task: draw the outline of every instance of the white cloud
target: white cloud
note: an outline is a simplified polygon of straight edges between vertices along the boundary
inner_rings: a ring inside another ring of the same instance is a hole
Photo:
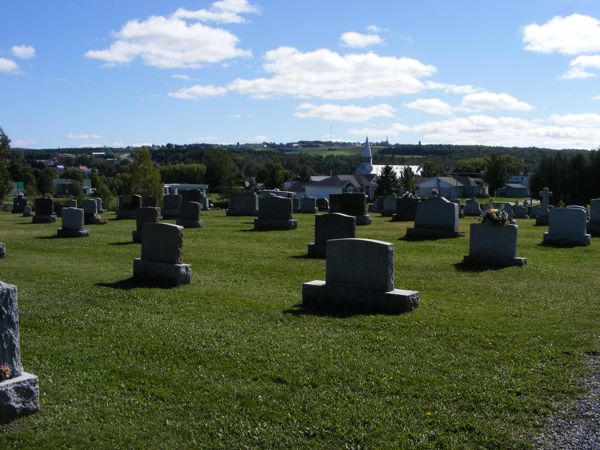
[[[452,107],[448,104],[439,99],[435,98],[430,98],[426,99],[418,99],[410,103],[406,103],[404,106],[411,109],[417,110],[431,114],[450,115],[452,114]]]
[[[227,59],[251,56],[251,52],[237,47],[239,39],[229,31],[219,28],[212,27],[199,23],[189,23],[177,17],[153,16],[145,20],[133,20],[128,22],[114,35],[116,39],[106,50],[91,50],[85,53],[85,57],[102,60],[109,66],[113,66],[129,63],[138,57],[147,65],[160,68],[195,68],[207,63],[216,63]]]
[[[593,97],[594,100],[600,100],[600,95],[596,95],[598,96]]]
[[[192,11],[182,8],[177,9],[173,15],[174,18],[191,19],[207,22],[228,23],[245,23],[246,19],[241,16],[241,14],[258,13],[258,8],[248,3],[248,0],[221,0],[215,2],[207,9],[201,9]]]
[[[375,34],[379,33],[383,31],[383,29],[376,25],[370,25],[365,29],[371,33]]]
[[[328,104],[316,105],[309,103],[303,103],[296,108],[295,116],[302,118],[317,118],[325,120],[348,122],[358,122],[356,123],[366,122],[377,117],[393,117],[395,112],[394,108],[386,104],[380,104],[367,107],[363,107],[352,105],[342,105]]]
[[[174,79],[187,80],[191,80],[191,77],[187,75],[181,74],[174,74],[170,77]]]
[[[368,136],[376,138],[385,138],[391,136],[397,136],[405,132],[410,132],[412,128],[399,122],[393,124],[388,127],[384,128],[375,128],[367,127],[359,129],[352,129],[348,130],[348,133],[355,136]]]
[[[566,17],[556,16],[544,24],[540,25],[534,23],[523,27],[523,40],[526,50],[541,53],[559,53],[569,55],[573,55],[585,53],[594,53],[600,51],[600,21],[594,17],[578,14],[573,14]]]
[[[346,32],[341,34],[340,39],[343,46],[354,48],[363,48],[374,45],[382,43],[383,39],[377,34],[364,34],[356,32]]]
[[[473,111],[492,109],[516,110],[525,111],[530,111],[534,108],[527,103],[519,100],[508,94],[504,93],[481,92],[465,95],[462,100],[461,106],[464,110]]]
[[[572,60],[570,63],[570,69],[560,77],[564,79],[582,79],[596,77],[597,75],[588,71],[590,69],[600,69],[600,55],[580,55]]]
[[[579,127],[586,128],[594,128],[600,126],[600,114],[594,113],[585,113],[581,114],[576,114],[554,115],[550,116],[550,121],[557,124],[562,125],[575,125]]]
[[[23,59],[28,59],[32,58],[36,56],[36,52],[34,47],[25,45],[16,45],[18,46],[13,46],[11,50],[13,55],[18,58]]]
[[[211,97],[223,95],[229,90],[225,87],[219,87],[211,85],[196,85],[189,87],[180,89],[174,92],[168,94],[168,96],[175,98],[189,100],[197,100],[204,97]]]
[[[68,139],[77,140],[92,140],[101,139],[102,137],[103,136],[96,134],[84,133],[80,134],[70,133],[67,136]]]
[[[4,58],[0,58],[0,73],[12,74],[16,74],[20,72],[20,69],[17,63],[9,59]]]
[[[249,139],[250,141],[259,142],[266,142],[270,141],[270,137],[265,135],[257,135]]]
[[[427,89],[436,90],[443,90],[446,94],[461,95],[470,94],[482,91],[483,90],[472,85],[459,85],[451,84],[429,81],[427,81]]]

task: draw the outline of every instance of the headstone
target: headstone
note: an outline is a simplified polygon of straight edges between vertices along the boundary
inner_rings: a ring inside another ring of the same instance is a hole
[[[181,205],[180,210],[180,214],[176,221],[176,224],[185,228],[195,228],[202,227],[202,222],[200,218],[201,204],[197,202],[184,201]]]
[[[542,207],[548,207],[549,205],[549,198],[552,197],[553,193],[546,187],[544,187],[542,191],[538,192],[541,198],[541,202]]]
[[[464,209],[464,215],[467,216],[480,216],[482,212],[481,207],[478,201],[473,197],[474,198],[467,199],[466,202]]]
[[[0,243],[0,258],[1,258],[5,257],[6,253],[6,245],[4,243]]]
[[[258,196],[252,192],[245,192],[241,193],[234,193],[230,196],[228,208],[226,212],[226,216],[256,216],[258,212]]]
[[[299,212],[302,213],[317,213],[316,198],[314,197],[304,197],[300,199],[299,200]]]
[[[181,200],[181,196],[178,194],[169,194],[163,196],[163,204],[162,213],[163,217],[168,218],[175,218],[179,216],[180,212]]]
[[[396,210],[397,197],[394,195],[388,195],[383,197],[382,207],[381,212],[381,217],[391,217],[395,214]]]
[[[416,211],[418,203],[420,203],[420,199],[413,196],[403,196],[396,199],[396,209],[395,213],[392,217],[392,221],[414,221],[415,219]]]
[[[528,207],[528,215],[532,218],[537,218],[541,212],[541,207],[539,206],[532,206]]]
[[[459,219],[458,205],[447,200],[443,197],[431,197],[417,204],[414,228],[407,228],[406,239],[425,239],[452,238],[464,236],[463,232],[458,231]]]
[[[369,212],[381,212],[383,209],[383,201],[384,197],[382,196],[377,196],[374,200],[370,205],[369,210]]]
[[[211,209],[210,200],[209,202],[209,197],[203,193],[201,193],[200,200],[199,204],[200,203],[203,210],[207,210],[206,211]]]
[[[53,205],[53,211],[56,216],[57,217],[61,217],[61,211],[63,207],[63,204],[58,202],[55,202]]]
[[[102,198],[98,197],[92,197],[91,200],[93,200],[96,202],[97,206],[97,213],[99,214],[105,211],[103,207],[103,203]]]
[[[149,197],[144,197],[142,201],[142,207],[159,207],[158,200],[156,197],[151,197],[147,196]]]
[[[506,203],[504,206],[503,210],[507,213],[509,220],[513,220],[515,215],[514,212],[514,207],[510,203]]]
[[[26,205],[23,210],[23,212],[22,216],[25,217],[31,217],[32,215],[32,207],[28,205]]]
[[[189,190],[181,191],[182,201],[183,202],[192,202],[201,203],[202,197],[202,191],[198,189],[191,189]]]
[[[329,211],[329,200],[326,198],[319,198],[316,203],[318,211],[322,211],[321,212],[325,211]]]
[[[54,203],[52,198],[39,198],[35,200],[35,214],[32,223],[56,223],[56,216],[54,213]]]
[[[276,230],[283,230],[296,229],[298,225],[298,221],[293,219],[292,212],[293,205],[291,197],[276,197],[259,197],[259,205],[258,216],[254,221],[254,229],[259,231]]]
[[[39,408],[39,389],[38,378],[34,375],[24,372],[22,368],[20,350],[17,290],[15,286],[0,282],[0,366],[2,370],[0,381],[0,423],[7,423],[17,418],[37,412]]]
[[[356,218],[356,225],[366,225],[371,224],[371,216],[366,214],[366,210],[365,195],[362,193],[343,193],[341,194],[331,194],[329,198],[330,204],[330,211],[353,216]]]
[[[116,219],[131,219],[136,217],[136,210],[142,206],[142,197],[139,195],[129,195],[128,194],[119,196],[119,206],[116,212]]]
[[[462,204],[461,206],[460,199],[458,198],[450,198],[449,201],[458,205],[459,209],[458,208],[459,214],[459,218],[464,218],[464,208]]]
[[[394,246],[390,243],[366,239],[336,239],[327,241],[326,280],[315,280],[302,284],[302,302],[304,306],[355,308],[392,313],[403,313],[416,308],[419,302],[419,292],[394,289]]]
[[[176,285],[189,284],[191,280],[191,265],[183,263],[183,228],[177,225],[161,223],[148,223],[144,226],[141,250],[141,258],[134,259],[133,272],[134,279],[146,283]]]
[[[98,203],[93,199],[87,199],[82,202],[82,207],[84,211],[84,224],[100,224],[104,223],[101,217],[98,213]]]
[[[515,205],[514,208],[514,218],[520,219],[524,219],[528,218],[528,210],[527,206],[521,205]]]
[[[536,216],[536,226],[547,226],[549,223],[549,214],[552,207],[549,203],[549,199],[554,194],[545,186],[542,191],[539,192],[539,196],[541,197],[541,208]]]
[[[330,213],[315,216],[315,242],[308,244],[308,255],[312,257],[326,257],[326,245],[328,240],[335,239],[356,238],[356,222],[355,217],[337,213]]]
[[[463,263],[485,266],[505,267],[508,266],[521,266],[527,263],[527,258],[517,257],[517,244],[518,228],[517,224],[495,225],[485,223],[475,223],[470,225],[469,254],[464,257]]]
[[[77,200],[73,199],[72,199],[65,201],[65,207],[73,208],[77,208]]]
[[[591,199],[590,204],[590,219],[587,225],[587,231],[593,236],[600,236],[600,197],[595,199]]]
[[[61,218],[63,227],[57,230],[57,235],[60,237],[86,237],[89,235],[88,231],[84,229],[84,209],[74,208],[63,208]]]
[[[300,207],[300,201],[296,196],[292,197],[293,207],[293,212],[298,212]]]
[[[550,245],[575,246],[586,246],[591,244],[591,235],[586,233],[587,219],[587,215],[584,208],[552,208],[549,214],[549,227],[548,232],[544,233],[543,242]]]
[[[160,209],[156,207],[144,207],[136,209],[136,230],[132,231],[132,238],[133,242],[138,243],[142,242],[143,230],[146,225],[153,223],[159,223],[160,213]]]
[[[13,204],[12,213],[20,213],[22,214],[24,209],[27,204],[27,200],[24,196],[19,196],[13,199]]]

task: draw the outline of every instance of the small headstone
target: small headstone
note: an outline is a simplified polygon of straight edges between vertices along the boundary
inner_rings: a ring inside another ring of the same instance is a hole
[[[276,230],[285,230],[296,229],[298,225],[298,221],[293,218],[292,213],[293,205],[291,197],[276,197],[259,197],[259,205],[258,216],[254,221],[254,229],[259,231]]]
[[[6,253],[6,245],[4,243],[0,243],[0,258],[1,258],[5,257]]]
[[[102,198],[98,197],[92,197],[91,200],[93,200],[96,202],[97,206],[97,213],[99,214],[105,212],[104,208],[103,207],[103,203]]]
[[[127,194],[119,196],[119,206],[116,212],[116,219],[130,219],[136,217],[136,210],[142,206],[142,197],[139,195],[130,195]]]
[[[180,210],[180,214],[176,221],[176,224],[185,228],[195,228],[202,227],[202,222],[200,218],[201,204],[197,202],[184,201],[181,205]]]
[[[134,259],[133,272],[134,279],[147,283],[153,283],[174,285],[189,284],[191,280],[191,265],[183,263],[183,227],[171,224],[159,223],[148,223],[144,226],[141,253],[141,258]]]
[[[132,231],[132,238],[133,242],[138,243],[142,242],[143,230],[146,225],[153,223],[159,223],[160,213],[160,209],[156,207],[145,207],[136,209],[136,230]]]
[[[464,209],[464,215],[467,216],[474,216],[478,217],[482,214],[481,206],[477,200],[473,197],[474,198],[467,199],[466,202]]]
[[[299,200],[299,212],[302,213],[317,213],[316,198],[314,197],[304,197],[300,199]]]
[[[329,200],[326,198],[319,198],[316,203],[318,211],[322,212],[325,211],[329,211]]]
[[[547,226],[549,223],[549,214],[552,207],[549,203],[549,199],[554,194],[545,186],[542,191],[539,192],[539,196],[541,197],[541,207],[538,214],[536,216],[536,226]]]
[[[54,213],[54,202],[52,198],[39,198],[35,200],[35,214],[32,223],[56,223],[56,216]]]
[[[92,199],[87,199],[82,202],[82,207],[84,211],[84,224],[100,224],[104,223],[101,217],[98,213],[98,204],[96,200]]]
[[[12,213],[23,213],[24,209],[27,204],[27,200],[24,196],[19,196],[13,199],[13,204]]]
[[[514,207],[510,203],[506,203],[504,206],[503,210],[507,213],[509,220],[513,220],[515,215],[514,212]]]
[[[7,423],[17,418],[37,412],[39,408],[39,386],[37,377],[22,370],[20,348],[17,290],[15,286],[0,281],[0,367],[2,367],[2,377],[0,381],[0,423]]]
[[[84,210],[77,208],[63,208],[61,218],[63,227],[57,230],[57,235],[60,237],[85,237],[89,235],[88,231],[84,229]]]
[[[28,205],[26,205],[23,210],[22,216],[25,217],[31,217],[32,215],[32,207]]]
[[[341,194],[331,194],[329,198],[330,204],[330,211],[353,216],[356,218],[356,225],[367,225],[371,224],[371,216],[366,214],[366,208],[365,195],[362,193],[343,193]]]
[[[571,246],[586,246],[591,244],[591,235],[586,233],[587,217],[586,211],[582,208],[565,208],[554,208],[549,211],[549,227],[548,232],[544,233],[543,240],[544,244]]]
[[[600,197],[595,199],[591,199],[590,204],[590,219],[587,225],[587,230],[591,235],[596,236],[600,236]]]
[[[381,212],[381,217],[391,217],[395,214],[396,210],[397,197],[394,195],[388,195],[383,197],[382,207]]]
[[[181,200],[181,196],[178,194],[169,194],[163,196],[163,204],[162,213],[163,217],[168,218],[174,218],[179,217],[180,212]]]
[[[336,239],[327,241],[326,281],[316,280],[302,284],[302,302],[304,306],[355,308],[392,313],[403,313],[416,308],[419,302],[419,292],[394,289],[394,246],[390,243],[366,239]]]
[[[527,263],[527,258],[517,257],[517,245],[518,227],[516,224],[494,225],[486,223],[475,223],[470,225],[469,254],[464,257],[464,263],[485,266],[494,266],[498,267],[515,266],[521,266]]]
[[[431,197],[417,204],[414,228],[407,228],[406,239],[425,239],[452,238],[464,236],[463,232],[458,231],[459,219],[459,207],[457,204],[450,202],[443,197]]]
[[[77,208],[77,200],[72,199],[65,201],[65,207],[73,208]]]
[[[411,195],[412,196],[404,196],[397,198],[396,203],[396,209],[395,213],[392,217],[392,221],[414,221],[416,213],[417,206],[421,200]]]
[[[337,213],[330,213],[315,216],[315,242],[308,244],[308,255],[314,257],[326,257],[326,245],[328,240],[335,239],[356,238],[356,222],[355,217]]]
[[[528,218],[528,210],[527,206],[521,205],[515,205],[514,208],[514,218],[520,219],[524,219]]]
[[[241,193],[234,193],[230,196],[228,208],[226,212],[226,216],[256,216],[258,212],[258,196],[252,192],[245,192]]]

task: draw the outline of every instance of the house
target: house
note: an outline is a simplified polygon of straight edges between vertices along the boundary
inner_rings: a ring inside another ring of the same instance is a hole
[[[427,197],[431,196],[433,190],[436,189],[439,195],[448,198],[470,197],[485,196],[489,195],[489,186],[481,178],[477,178],[461,175],[454,175],[452,176],[442,176],[423,179],[418,185],[418,192],[420,197]]]
[[[513,198],[517,198],[530,197],[529,180],[529,175],[514,175],[509,178],[505,185],[497,190],[497,195],[502,197]]]
[[[71,195],[70,186],[78,180],[59,178],[53,180],[53,194],[58,197],[67,196]],[[84,195],[89,196],[93,193],[91,179],[83,179],[83,181],[79,182],[81,186]]]

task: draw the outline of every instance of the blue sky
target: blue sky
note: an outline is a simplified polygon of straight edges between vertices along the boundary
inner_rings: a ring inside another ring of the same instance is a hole
[[[389,0],[233,0],[203,1],[181,0],[21,0],[2,2],[0,40],[0,124],[12,140],[12,146],[33,148],[128,145],[205,142],[223,143],[325,139],[362,141],[367,133],[372,141],[388,138],[391,143],[441,143],[598,149],[600,143],[600,0],[454,0],[393,1]]]

